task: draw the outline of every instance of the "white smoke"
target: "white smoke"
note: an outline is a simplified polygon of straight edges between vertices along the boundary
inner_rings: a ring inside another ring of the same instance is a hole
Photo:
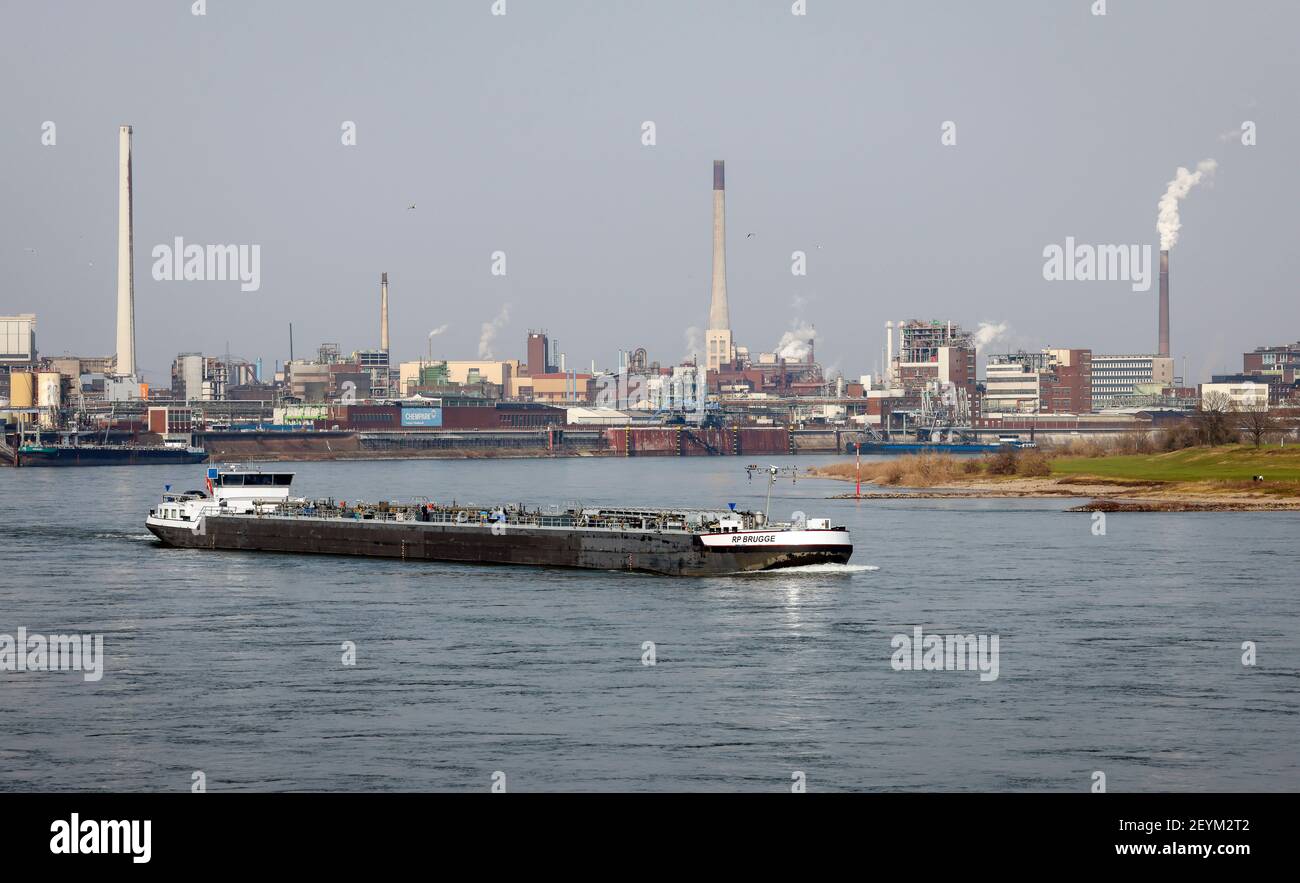
[[[488,322],[484,322],[481,327],[481,333],[478,345],[478,357],[482,360],[488,360],[493,358],[492,345],[499,331],[509,319],[509,304],[504,304],[496,318]]]
[[[1179,202],[1187,196],[1191,188],[1199,183],[1205,178],[1212,176],[1217,168],[1217,161],[1211,158],[1198,162],[1195,173],[1184,167],[1179,167],[1173,180],[1168,183],[1166,191],[1159,201],[1157,228],[1160,235],[1160,247],[1161,251],[1170,250],[1176,244],[1181,226],[1179,215]]]
[[[972,335],[972,339],[977,349],[982,351],[986,350],[994,343],[1003,337],[1010,328],[1007,322],[980,322],[978,327]]]
[[[684,330],[685,352],[682,361],[684,362],[696,359],[704,349],[701,329],[697,326],[690,326]]]
[[[810,325],[800,320],[795,323],[792,329],[784,334],[774,349],[778,358],[788,361],[802,361],[807,359],[810,354],[812,342],[816,336],[816,330]]]
[[[450,327],[446,324],[443,325],[434,329],[429,332],[428,337],[430,339],[443,333]]]

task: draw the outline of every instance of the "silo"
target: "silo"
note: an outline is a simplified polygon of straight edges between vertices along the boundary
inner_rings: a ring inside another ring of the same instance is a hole
[[[61,375],[57,372],[40,372],[36,375],[37,391],[37,406],[41,408],[57,409],[61,407]]]
[[[13,372],[10,377],[10,406],[15,409],[25,409],[34,407],[35,403],[34,384],[34,375],[28,372]]]

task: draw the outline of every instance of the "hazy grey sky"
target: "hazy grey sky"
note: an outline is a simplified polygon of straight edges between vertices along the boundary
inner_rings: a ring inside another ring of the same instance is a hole
[[[1214,184],[1194,189],[1182,206],[1183,233],[1171,259],[1173,355],[1189,357],[1191,379],[1239,366],[1243,349],[1300,339],[1296,230],[1300,5],[1293,2],[1109,0],[1104,18],[1090,14],[1091,0],[896,2],[807,0],[807,16],[792,16],[790,0],[654,2],[507,0],[507,16],[492,16],[490,0],[319,2],[208,0],[206,17],[191,15],[191,0],[0,2],[0,24],[0,199],[0,313],[35,311],[43,353],[109,354],[114,347],[117,125],[134,125],[138,363],[152,381],[162,381],[178,350],[285,359],[290,320],[300,354],[330,340],[347,350],[378,346],[378,273],[390,272],[395,359],[422,356],[429,330],[447,323],[434,355],[475,358],[482,325],[510,306],[494,355],[522,358],[527,328],[546,327],[576,365],[613,365],[617,349],[645,346],[654,360],[675,361],[685,355],[685,328],[706,325],[710,278],[711,160],[727,160],[729,294],[737,343],[768,350],[797,319],[817,326],[819,360],[852,376],[875,369],[887,320],[914,317],[1009,323],[1010,331],[995,347],[1081,346],[1105,353],[1155,349],[1156,288],[1139,295],[1125,282],[1045,282],[1043,247],[1065,241],[1156,244],[1156,204],[1177,167],[1218,159]],[[173,241],[260,244],[262,290],[243,294],[236,282],[156,282],[150,277],[152,246]],[[808,252],[808,276],[790,275],[793,250]],[[489,274],[493,251],[507,252],[508,276]],[[1242,121],[1256,122],[1258,145],[1240,144]],[[341,145],[342,121],[356,121],[357,146]],[[941,145],[941,123],[957,123],[957,145]],[[641,145],[641,124],[656,123],[657,146]],[[57,145],[40,143],[45,120],[57,124]]]

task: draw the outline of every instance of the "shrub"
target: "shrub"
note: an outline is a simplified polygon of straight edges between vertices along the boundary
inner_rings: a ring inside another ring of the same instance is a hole
[[[1159,448],[1167,452],[1179,450],[1196,446],[1200,441],[1197,427],[1189,422],[1180,422],[1162,433],[1158,440]]]
[[[984,471],[991,475],[1016,475],[1019,458],[1019,450],[1013,447],[1007,446],[988,456]]]
[[[1016,466],[1015,474],[1026,477],[1040,477],[1050,475],[1051,471],[1048,457],[1041,450],[1029,449],[1020,452]]]

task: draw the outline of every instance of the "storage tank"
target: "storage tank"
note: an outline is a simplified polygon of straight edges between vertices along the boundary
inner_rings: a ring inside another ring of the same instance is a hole
[[[10,406],[16,409],[22,409],[34,407],[35,403],[34,386],[34,375],[28,372],[13,372],[10,377]]]
[[[61,407],[61,375],[57,372],[38,372],[37,377],[37,406],[41,408],[49,408],[56,409]]]

